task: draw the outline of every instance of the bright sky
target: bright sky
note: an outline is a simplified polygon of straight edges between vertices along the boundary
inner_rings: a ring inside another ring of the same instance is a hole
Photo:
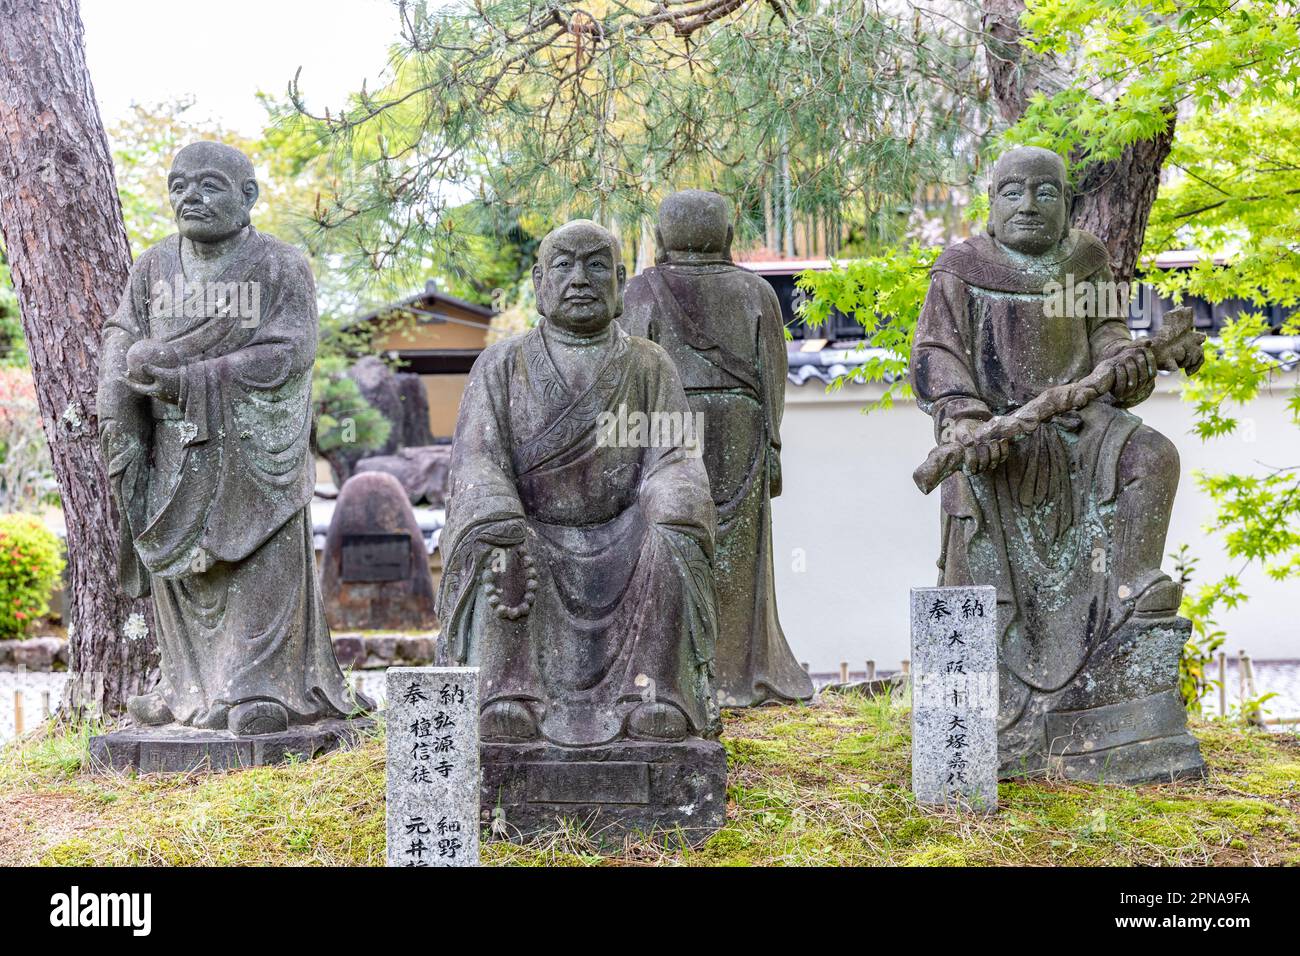
[[[254,136],[263,127],[266,115],[254,96],[261,91],[281,96],[298,67],[302,67],[300,85],[312,110],[340,107],[348,93],[359,89],[365,79],[373,90],[386,65],[388,49],[400,32],[395,4],[382,0],[81,0],[89,69],[106,127],[126,115],[133,103],[149,104],[193,96],[195,120],[214,120],[236,132]]]

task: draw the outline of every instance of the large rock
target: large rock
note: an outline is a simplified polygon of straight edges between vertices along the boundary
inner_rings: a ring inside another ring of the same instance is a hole
[[[355,363],[346,374],[356,383],[362,396],[391,425],[388,437],[381,447],[367,451],[343,449],[333,455],[332,462],[342,470],[341,480],[345,481],[361,469],[359,462],[367,457],[392,455],[407,447],[431,445],[433,440],[429,426],[429,405],[423,383],[418,375],[407,373],[396,373],[384,362],[375,356],[368,356]]]
[[[432,445],[434,440],[430,429],[428,397],[421,376],[411,373],[397,373],[396,377],[402,409],[401,445],[405,447]]]
[[[442,508],[445,504],[452,450],[450,444],[402,448],[396,454],[366,457],[356,464],[356,474],[379,472],[391,475],[402,485],[412,506],[426,501],[431,507]]]
[[[422,536],[402,485],[389,474],[370,472],[349,479],[340,493],[328,532],[322,563],[321,582],[329,627],[340,630],[426,630],[435,626],[433,581]]]

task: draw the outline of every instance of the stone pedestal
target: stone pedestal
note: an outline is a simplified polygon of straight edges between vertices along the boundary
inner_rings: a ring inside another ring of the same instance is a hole
[[[1120,784],[1139,784],[1205,776],[1205,765],[1196,739],[1187,731],[1185,708],[1177,687],[1180,654],[1190,634],[1191,622],[1180,617],[1151,619],[1132,618],[1092,652],[1078,674],[1062,690],[1033,698],[1015,724],[1015,733],[1003,735],[1000,756],[1002,778],[1045,769],[1073,780]]]
[[[90,766],[96,772],[133,771],[144,773],[185,773],[195,771],[219,771],[278,764],[291,759],[308,760],[354,743],[362,731],[373,729],[373,721],[361,718],[347,720],[333,719],[292,727],[280,733],[241,737],[227,731],[203,730],[180,726],[130,728],[91,738],[89,746]]]
[[[519,840],[559,828],[561,819],[581,825],[592,840],[605,845],[618,845],[628,836],[647,838],[666,844],[700,844],[725,824],[726,764],[725,749],[717,742],[693,738],[677,743],[624,741],[593,747],[567,748],[539,742],[513,744],[488,742],[481,746],[481,807],[484,824],[491,824],[496,835]]]

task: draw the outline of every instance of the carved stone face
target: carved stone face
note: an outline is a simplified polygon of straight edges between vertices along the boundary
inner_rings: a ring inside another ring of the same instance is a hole
[[[224,144],[201,142],[186,147],[176,154],[168,179],[169,197],[181,235],[195,242],[217,242],[235,235],[250,223],[249,214],[258,197],[258,189],[251,164],[242,153]]]
[[[539,312],[562,329],[583,334],[592,334],[604,330],[621,311],[626,271],[618,256],[617,242],[613,235],[595,223],[587,220],[575,220],[550,233],[541,243],[537,262],[532,269]]]
[[[1068,218],[1064,164],[1056,154],[1037,148],[1020,148],[1005,154],[996,164],[990,196],[989,233],[1010,249],[1029,255],[1042,255],[1058,244],[1066,234]]]

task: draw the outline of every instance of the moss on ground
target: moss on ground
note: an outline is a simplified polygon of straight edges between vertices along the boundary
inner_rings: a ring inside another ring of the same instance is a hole
[[[1095,865],[1300,864],[1300,737],[1264,733],[1219,722],[1193,724],[1211,772],[1205,781],[1115,789],[1042,778],[1000,785],[1001,812],[988,817],[917,807],[910,794],[908,712],[897,702],[828,695],[809,706],[762,709],[725,715],[729,773],[727,826],[697,850],[671,850],[632,841],[617,852],[599,850],[578,827],[566,827],[526,847],[498,842],[484,844],[484,863],[503,865]],[[309,763],[209,775],[92,777],[84,769],[87,730],[29,738],[0,752],[0,864],[133,865],[376,865],[383,862],[384,763],[382,730],[356,748]]]

